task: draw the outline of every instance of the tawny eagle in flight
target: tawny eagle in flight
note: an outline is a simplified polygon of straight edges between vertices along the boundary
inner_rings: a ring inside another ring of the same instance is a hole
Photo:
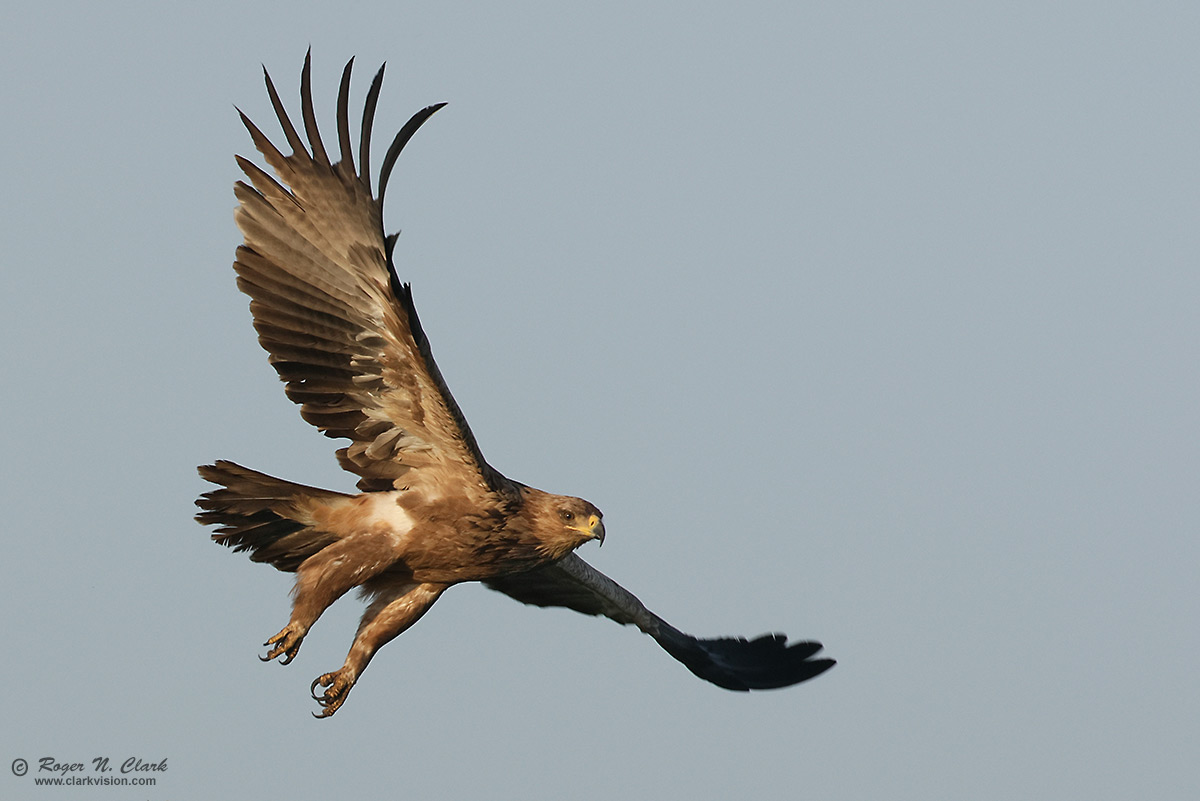
[[[304,418],[329,437],[350,440],[336,453],[342,467],[360,477],[356,496],[279,480],[224,460],[198,469],[202,477],[220,487],[199,497],[199,522],[218,526],[212,539],[296,575],[292,616],[286,626],[266,642],[265,660],[295,658],[307,632],[327,607],[354,586],[370,599],[343,667],[315,679],[311,692],[322,708],[319,718],[334,714],[379,648],[414,624],[449,586],[475,580],[527,604],[564,607],[637,626],[694,674],[723,688],[742,691],[783,687],[809,679],[834,666],[834,660],[813,658],[822,646],[816,642],[789,643],[782,633],[746,638],[697,639],[670,626],[628,592],[573,553],[580,545],[605,538],[601,511],[583,499],[546,493],[505,477],[485,460],[463,415],[442,378],[420,324],[408,284],[400,282],[391,257],[397,235],[384,236],[382,214],[384,194],[396,159],[413,134],[441,105],[430,106],[416,113],[396,136],[383,159],[377,191],[372,188],[369,161],[372,123],[384,72],[378,71],[366,95],[355,167],[348,110],[352,58],[343,71],[338,97],[337,162],[332,164],[319,133],[312,102],[308,57],[301,75],[301,110],[307,146],[290,120],[268,74],[265,85],[292,154],[284,155],[244,114],[241,119],[278,181],[246,159],[236,159],[250,181],[236,183],[236,220],[245,238],[234,263],[239,288],[248,295],[259,341]]]

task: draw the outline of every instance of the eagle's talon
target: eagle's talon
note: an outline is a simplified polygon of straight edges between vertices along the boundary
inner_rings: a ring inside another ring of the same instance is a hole
[[[306,633],[290,622],[286,627],[265,642],[263,646],[275,646],[264,656],[259,656],[260,660],[266,662],[273,660],[282,654],[284,657],[279,664],[288,665],[297,655]]]
[[[346,669],[344,668],[338,671],[323,674],[315,679],[310,686],[310,695],[324,708],[318,713],[312,713],[319,718],[324,718],[333,715],[344,702],[355,681],[346,675]],[[318,696],[315,691],[318,685],[328,688],[322,695]]]

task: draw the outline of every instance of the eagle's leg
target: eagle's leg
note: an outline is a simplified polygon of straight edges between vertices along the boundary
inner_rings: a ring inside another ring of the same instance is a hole
[[[399,556],[395,549],[394,541],[386,535],[372,536],[360,534],[351,538],[340,540],[328,546],[306,559],[297,570],[292,613],[289,623],[263,645],[274,646],[261,660],[269,661],[283,654],[282,664],[288,664],[294,659],[308,631],[326,609],[349,590],[370,580],[395,562]]]
[[[310,689],[315,700],[323,707],[320,713],[313,713],[318,718],[329,717],[339,709],[370,660],[381,647],[410,627],[428,610],[446,588],[446,585],[381,579],[379,583],[368,584],[367,589],[377,597],[365,610],[354,641],[343,666],[339,670],[321,675],[313,681]],[[323,694],[317,695],[315,691],[318,685],[326,688]]]

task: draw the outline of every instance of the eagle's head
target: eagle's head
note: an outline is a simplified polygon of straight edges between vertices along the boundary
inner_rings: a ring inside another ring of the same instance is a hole
[[[559,496],[559,501],[556,505],[556,513],[564,532],[573,532],[579,539],[579,545],[594,539],[602,546],[605,536],[605,531],[600,510],[586,500],[567,496]]]
[[[593,540],[602,543],[606,534],[600,510],[588,501],[576,497],[556,495],[526,488],[526,518],[533,523],[532,527],[543,551],[555,559],[560,558],[580,546]]]

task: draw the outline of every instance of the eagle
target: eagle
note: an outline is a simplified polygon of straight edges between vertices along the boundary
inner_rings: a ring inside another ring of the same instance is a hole
[[[318,676],[309,687],[322,719],[336,713],[378,650],[418,621],[450,586],[478,581],[527,605],[566,608],[636,626],[695,675],[722,688],[739,691],[781,688],[810,679],[833,667],[834,660],[814,657],[823,647],[816,641],[789,642],[785,634],[699,639],[679,631],[574,553],[583,544],[605,541],[602,511],[582,498],[551,494],[508,478],[488,463],[442,376],[420,323],[409,283],[401,283],[392,257],[398,234],[384,235],[383,200],[395,162],[416,131],[444,104],[431,105],[415,113],[395,136],[383,159],[376,190],[371,186],[370,137],[384,70],[379,68],[366,94],[355,161],[349,117],[349,91],[354,58],[344,66],[337,101],[337,162],[332,162],[320,136],[312,99],[310,50],[301,73],[300,94],[305,143],[292,122],[265,67],[266,89],[291,153],[285,156],[239,108],[238,112],[254,144],[276,178],[240,155],[236,160],[249,182],[236,181],[236,222],[244,237],[233,262],[239,289],[247,295],[258,339],[303,418],[331,438],[350,441],[335,453],[342,468],[358,476],[356,495],[285,481],[225,460],[197,468],[202,478],[219,487],[198,497],[198,522],[216,527],[211,539],[296,576],[289,623],[264,643],[264,661],[291,662],[322,612],[355,587],[368,602],[342,668]]]

